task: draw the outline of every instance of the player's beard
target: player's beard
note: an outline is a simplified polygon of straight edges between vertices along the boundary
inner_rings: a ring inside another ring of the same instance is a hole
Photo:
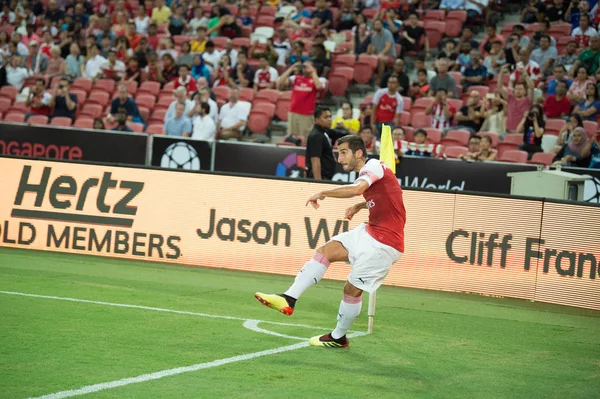
[[[353,172],[356,167],[356,158],[354,157],[350,158],[352,159],[347,160],[345,164],[342,165],[344,171],[347,172]]]

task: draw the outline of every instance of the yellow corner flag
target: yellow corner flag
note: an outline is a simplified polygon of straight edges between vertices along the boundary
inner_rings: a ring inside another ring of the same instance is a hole
[[[381,141],[380,152],[380,160],[387,164],[387,165],[395,174],[396,170],[396,164],[395,155],[390,126],[383,124],[382,129]]]

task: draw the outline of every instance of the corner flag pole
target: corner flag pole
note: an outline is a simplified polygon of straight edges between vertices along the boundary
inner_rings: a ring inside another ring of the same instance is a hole
[[[384,162],[395,174],[396,168],[396,160],[392,138],[391,129],[389,125],[383,124],[382,128],[381,141],[380,161]],[[376,303],[376,290],[369,294],[368,311],[368,332],[369,334],[373,332]]]

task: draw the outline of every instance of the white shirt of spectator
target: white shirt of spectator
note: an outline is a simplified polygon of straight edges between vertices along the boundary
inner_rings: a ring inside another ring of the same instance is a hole
[[[584,32],[583,33],[581,27],[577,27],[572,31],[571,35],[573,38],[577,38],[583,36],[594,37],[598,36],[598,34],[597,30],[592,27],[588,27],[588,29]]]
[[[291,44],[286,41],[282,42],[277,42],[274,47],[275,51],[278,55],[277,65],[285,66],[286,64],[286,60],[288,55],[291,50]]]
[[[22,88],[26,79],[30,76],[30,72],[25,68],[20,66],[15,68],[11,66],[6,66],[6,73],[7,83],[12,86],[16,88],[20,91]]]
[[[218,67],[219,62],[223,53],[223,52],[220,51],[215,49],[212,54],[207,53],[209,52],[204,52],[202,55],[204,61],[207,61],[211,63],[216,67]],[[210,65],[206,64],[207,67],[211,73],[215,72],[215,69]]]
[[[10,11],[9,14],[9,22],[12,26],[15,23],[16,19],[16,15],[14,12]],[[4,12],[0,12],[0,19],[4,17],[5,15],[5,13]]]
[[[147,35],[148,33],[149,17],[146,16],[144,19],[135,18],[136,32],[141,35]]]
[[[117,60],[115,63],[113,70],[114,77],[121,77],[125,74],[126,68],[126,67],[123,61]],[[110,69],[110,62],[111,61],[107,60],[100,65],[100,69],[102,72],[111,70]]]
[[[216,124],[218,121],[218,112],[219,114],[218,104],[213,100],[209,98],[208,100],[209,108],[210,106],[209,115],[213,120]]]
[[[525,66],[525,70],[534,82],[538,80],[540,71],[540,67],[534,60],[529,60],[528,64]],[[515,70],[511,73],[510,77],[510,81],[515,81],[517,77],[517,73],[520,68],[524,66],[522,60],[516,64]]]
[[[193,130],[191,138],[200,140],[209,141],[209,142],[214,141],[216,131],[217,127],[215,121],[208,115],[201,117],[200,115],[196,115],[193,119]]]
[[[247,122],[249,113],[250,112],[251,104],[247,102],[243,101],[238,101],[232,107],[232,103],[228,103],[222,106],[219,115],[219,119],[222,128],[226,129],[230,128],[236,124],[241,121]],[[237,130],[243,131],[245,127],[245,123],[243,126]]]
[[[23,43],[21,42],[20,41],[17,45],[17,51],[19,55],[24,56],[29,56],[30,54],[28,47]]]
[[[98,55],[93,58],[88,59],[85,65],[85,77],[92,79],[96,77],[100,71],[102,65],[108,60],[100,55]]]
[[[279,78],[278,71],[274,68],[269,66],[268,69],[269,75],[270,73],[269,80],[270,83],[276,82]],[[259,77],[260,73],[262,73],[266,70],[260,69],[258,69],[255,73],[254,79],[254,83],[259,84]]]
[[[188,22],[188,27],[192,28],[191,29],[188,33],[190,35],[197,35],[197,31],[199,27],[208,27],[208,25],[209,19],[203,16],[201,19],[193,18]]]
[[[480,16],[482,13],[482,8],[472,2],[468,0],[466,0],[465,5],[465,10],[467,11],[471,10],[477,12]],[[478,0],[478,3],[481,3],[486,8],[489,4],[489,0]]]
[[[229,55],[232,69],[233,68],[235,68],[237,64],[238,51],[234,49],[232,49],[232,50],[227,53],[228,52],[224,52],[224,54],[226,53]]]

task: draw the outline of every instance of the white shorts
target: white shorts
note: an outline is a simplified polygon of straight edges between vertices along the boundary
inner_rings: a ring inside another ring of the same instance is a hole
[[[356,287],[364,291],[371,293],[381,286],[392,265],[398,260],[402,253],[397,250],[374,239],[366,230],[366,224],[363,223],[354,229],[332,237],[332,240],[340,242],[349,253],[349,261],[352,265],[352,269],[348,278],[349,282]]]

